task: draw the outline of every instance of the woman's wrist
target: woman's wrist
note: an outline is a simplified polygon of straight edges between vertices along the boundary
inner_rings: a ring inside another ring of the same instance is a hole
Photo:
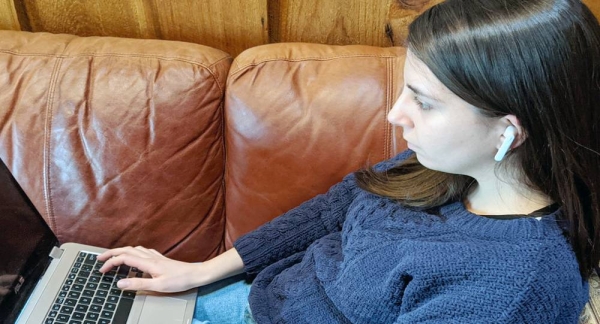
[[[231,249],[216,257],[201,263],[194,263],[193,266],[192,284],[195,286],[203,286],[244,272],[243,271],[244,265],[241,258],[235,249]]]

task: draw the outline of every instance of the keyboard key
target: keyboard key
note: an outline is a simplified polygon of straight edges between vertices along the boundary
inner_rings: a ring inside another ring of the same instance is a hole
[[[72,319],[79,320],[83,320],[85,316],[85,314],[83,313],[78,312],[74,312],[72,316]]]
[[[129,266],[121,265],[117,271],[117,274],[123,276],[127,276],[129,272],[130,268]]]
[[[92,290],[85,290],[82,292],[82,296],[89,297],[93,297],[94,295],[94,291]]]
[[[86,315],[86,319],[90,320],[94,320],[95,321],[99,319],[99,314],[97,313],[89,313]]]
[[[123,296],[124,298],[128,298],[132,299],[135,298],[135,292],[133,291],[123,291]]]
[[[71,291],[68,293],[68,297],[77,299],[79,298],[81,294],[80,292]]]
[[[57,321],[61,321],[66,322],[70,319],[70,316],[67,314],[59,314],[56,319]]]
[[[74,291],[78,291],[78,292],[82,291],[84,287],[82,286],[84,285],[78,284],[74,284],[71,289]]]
[[[79,299],[79,303],[85,305],[89,305],[91,302],[92,301],[90,297],[83,297]]]
[[[49,318],[53,318],[57,316],[57,314],[58,314],[56,310],[53,310],[49,312],[48,316]]]
[[[79,304],[79,305],[76,306],[75,311],[79,312],[86,313],[89,307],[88,306]]]
[[[105,301],[105,298],[96,297],[94,298],[93,299],[93,303],[96,304],[103,305]]]
[[[67,292],[65,291],[60,291],[58,296],[61,297],[65,297],[67,296]]]
[[[86,285],[86,289],[88,289],[95,290],[98,286],[98,284],[90,282],[89,281]]]
[[[96,324],[96,322],[95,321],[91,321],[87,320],[82,323],[84,324]]]
[[[82,322],[78,320],[73,320],[69,321],[69,324],[82,324]]]
[[[69,306],[75,306],[77,302],[77,301],[78,300],[69,298],[65,300],[64,305]]]
[[[93,312],[100,313],[102,309],[102,307],[103,306],[99,305],[92,304],[90,307],[90,311]]]
[[[95,254],[88,254],[85,259],[84,263],[87,264],[94,264],[96,262],[96,258],[97,259]]]
[[[121,290],[119,289],[111,289],[110,291],[110,295],[115,296],[119,296],[121,294]]]
[[[106,297],[108,294],[108,292],[104,290],[100,290],[96,291],[96,296],[101,297]]]
[[[113,303],[119,303],[117,302],[121,299],[117,296],[108,296],[107,301]]]
[[[114,311],[116,308],[116,304],[112,303],[106,303],[104,306],[105,309],[107,310]]]
[[[111,311],[101,311],[103,312],[99,315],[103,318],[108,318],[108,319],[112,318],[113,314],[113,312]]]
[[[98,322],[98,324],[111,324],[111,321],[107,319],[100,319]],[[118,324],[120,323],[114,322],[113,322],[114,324]],[[125,322],[124,322],[122,323],[127,323]]]
[[[52,324],[54,323],[54,319],[53,318],[49,318],[43,323],[46,324]]]
[[[52,306],[52,310],[56,311],[60,310],[61,305],[59,304],[55,304]]]
[[[114,278],[115,277],[105,275],[105,276],[102,277],[101,281],[105,283],[108,283],[109,284],[113,282]]]
[[[88,282],[97,283],[99,284],[102,273],[98,272],[94,272],[91,274],[93,275],[88,278]]]
[[[74,310],[73,307],[69,306],[63,306],[60,311],[61,314],[71,314],[73,311]]]
[[[101,283],[100,282],[98,290],[99,289],[108,291],[110,289],[111,285],[106,283]]]
[[[131,299],[121,299],[117,307],[114,318],[113,319],[113,324],[125,324],[129,315],[131,308],[133,304],[133,300]]]

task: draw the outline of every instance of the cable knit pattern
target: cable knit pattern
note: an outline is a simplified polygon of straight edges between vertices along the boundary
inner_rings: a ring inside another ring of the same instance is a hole
[[[357,187],[352,174],[327,192],[312,199],[239,239],[234,245],[241,256],[247,273],[256,275],[249,298],[251,310],[257,323],[545,323],[575,323],[588,298],[588,285],[579,274],[577,261],[557,222],[557,212],[545,216],[540,220],[529,218],[501,220],[475,215],[466,210],[462,202],[453,202],[441,207],[438,216],[402,206],[392,200],[367,193]],[[406,151],[392,159],[378,164],[377,169],[387,169],[413,153]]]

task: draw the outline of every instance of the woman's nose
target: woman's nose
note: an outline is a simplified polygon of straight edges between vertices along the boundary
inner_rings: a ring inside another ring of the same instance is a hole
[[[392,108],[389,112],[387,116],[388,121],[395,126],[399,126],[405,128],[412,128],[413,124],[412,120],[407,113],[407,111],[411,104],[409,97],[406,93],[406,90],[402,93],[394,104]]]

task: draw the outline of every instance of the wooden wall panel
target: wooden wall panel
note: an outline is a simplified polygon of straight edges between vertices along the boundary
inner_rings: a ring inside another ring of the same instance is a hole
[[[444,0],[382,0],[376,1],[354,0],[182,0],[0,0],[0,29],[4,29],[73,34],[83,36],[109,36],[139,38],[152,38],[187,41],[218,48],[234,56],[247,48],[267,43],[284,42],[307,42],[333,44],[361,44],[377,46],[401,46],[406,38],[408,25],[419,13]],[[583,0],[599,18],[600,16],[600,0]]]
[[[158,28],[159,38],[163,39],[178,40],[198,43],[223,50],[234,56],[247,48],[268,43],[268,31],[267,0],[247,0],[243,1],[235,0],[180,0],[176,1],[148,0],[154,13]]]
[[[270,0],[269,5],[269,14],[271,26],[269,34],[271,42],[305,42],[335,44],[364,44],[378,46],[390,46],[402,44],[406,35],[406,27],[418,14],[442,0],[384,0],[377,2],[358,0],[332,0],[328,1],[312,0]]]
[[[66,33],[84,36],[110,36],[140,38],[155,38],[154,28],[150,13],[146,9],[144,0],[70,0],[66,1],[48,0],[13,0],[23,2],[33,32],[44,31],[55,33]]]
[[[0,0],[0,29],[5,30],[21,30],[16,11],[14,6],[14,2],[11,0]]]

